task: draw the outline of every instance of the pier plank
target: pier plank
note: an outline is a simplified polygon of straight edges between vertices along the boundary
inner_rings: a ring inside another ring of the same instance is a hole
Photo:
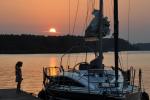
[[[37,98],[31,95],[31,94],[24,91],[23,91],[20,93],[16,93],[16,89],[0,89],[0,100],[41,100]]]

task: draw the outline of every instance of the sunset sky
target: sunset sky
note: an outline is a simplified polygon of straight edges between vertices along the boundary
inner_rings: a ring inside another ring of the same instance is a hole
[[[25,33],[30,34],[53,35],[63,35],[67,34],[74,35],[83,35],[84,26],[87,12],[87,1],[91,4],[89,8],[92,8],[92,0],[79,0],[79,6],[76,23],[75,29],[74,33],[72,32],[75,18],[77,3],[78,0],[70,0],[70,34],[69,31],[69,0],[0,0],[0,33],[3,34],[11,34],[9,33],[20,34]],[[129,39],[132,43],[139,42],[150,42],[150,11],[150,0],[130,0],[130,13],[129,20],[130,18],[129,31]],[[127,39],[128,34],[128,16],[129,0],[118,0],[119,2],[119,10],[120,32],[120,37],[123,38]],[[110,19],[108,20],[112,21],[112,4],[113,0],[104,0],[105,2],[105,15],[107,15]],[[54,34],[55,33],[49,33],[49,28],[54,28],[58,31]],[[96,0],[95,8],[96,7],[98,7],[98,0]],[[91,16],[90,18],[87,18],[90,20]]]

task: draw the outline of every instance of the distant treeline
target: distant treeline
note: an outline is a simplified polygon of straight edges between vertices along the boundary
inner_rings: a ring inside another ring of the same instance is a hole
[[[68,50],[74,46],[85,46],[85,45],[91,48],[93,48],[93,50],[89,49],[82,49],[81,47],[73,49],[71,52],[83,52],[86,50],[88,51],[86,52],[96,51],[98,50],[98,46],[99,46],[98,42],[85,42],[83,36],[72,36],[68,35],[64,36],[48,36],[30,35],[0,35],[0,53],[3,54],[18,54],[43,53],[64,53],[68,51]],[[132,45],[126,41],[122,39],[119,39],[119,51],[131,50],[135,50],[139,49],[137,47]],[[114,49],[113,38],[107,38],[103,39],[103,51],[105,52],[109,51],[113,51]]]

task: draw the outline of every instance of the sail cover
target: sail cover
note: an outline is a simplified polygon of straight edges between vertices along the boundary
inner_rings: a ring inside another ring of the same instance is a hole
[[[93,20],[91,21],[85,32],[85,40],[88,41],[97,41],[100,34],[102,34],[102,36],[105,36],[109,34],[110,32],[109,25],[110,27],[110,22],[109,22],[107,17],[103,17],[103,21],[101,22],[103,22],[102,27],[102,33],[99,32],[100,20],[100,16],[99,18],[100,14],[99,10],[95,10],[94,8],[94,11],[92,13],[94,16]]]

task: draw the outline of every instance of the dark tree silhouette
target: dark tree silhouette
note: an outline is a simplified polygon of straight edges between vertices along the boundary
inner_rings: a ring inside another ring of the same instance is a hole
[[[27,35],[24,34],[20,35],[0,35],[0,53],[2,54],[6,54],[6,53],[10,54],[17,53],[25,53],[23,54],[30,53],[63,53],[67,51],[73,46],[81,46],[86,45],[92,48],[96,51],[98,50],[97,42],[85,42],[83,36],[72,36],[68,35],[64,36],[47,36],[31,35]],[[130,47],[128,50],[133,50],[138,49],[136,48],[126,41],[122,39],[120,39],[119,42],[119,51],[126,50],[128,49],[125,48]],[[110,39],[106,38],[104,39],[103,40],[103,51],[112,51],[113,49],[113,40],[111,37]],[[80,48],[76,49],[71,52],[83,52],[85,51]],[[90,53],[90,50],[89,51]]]

